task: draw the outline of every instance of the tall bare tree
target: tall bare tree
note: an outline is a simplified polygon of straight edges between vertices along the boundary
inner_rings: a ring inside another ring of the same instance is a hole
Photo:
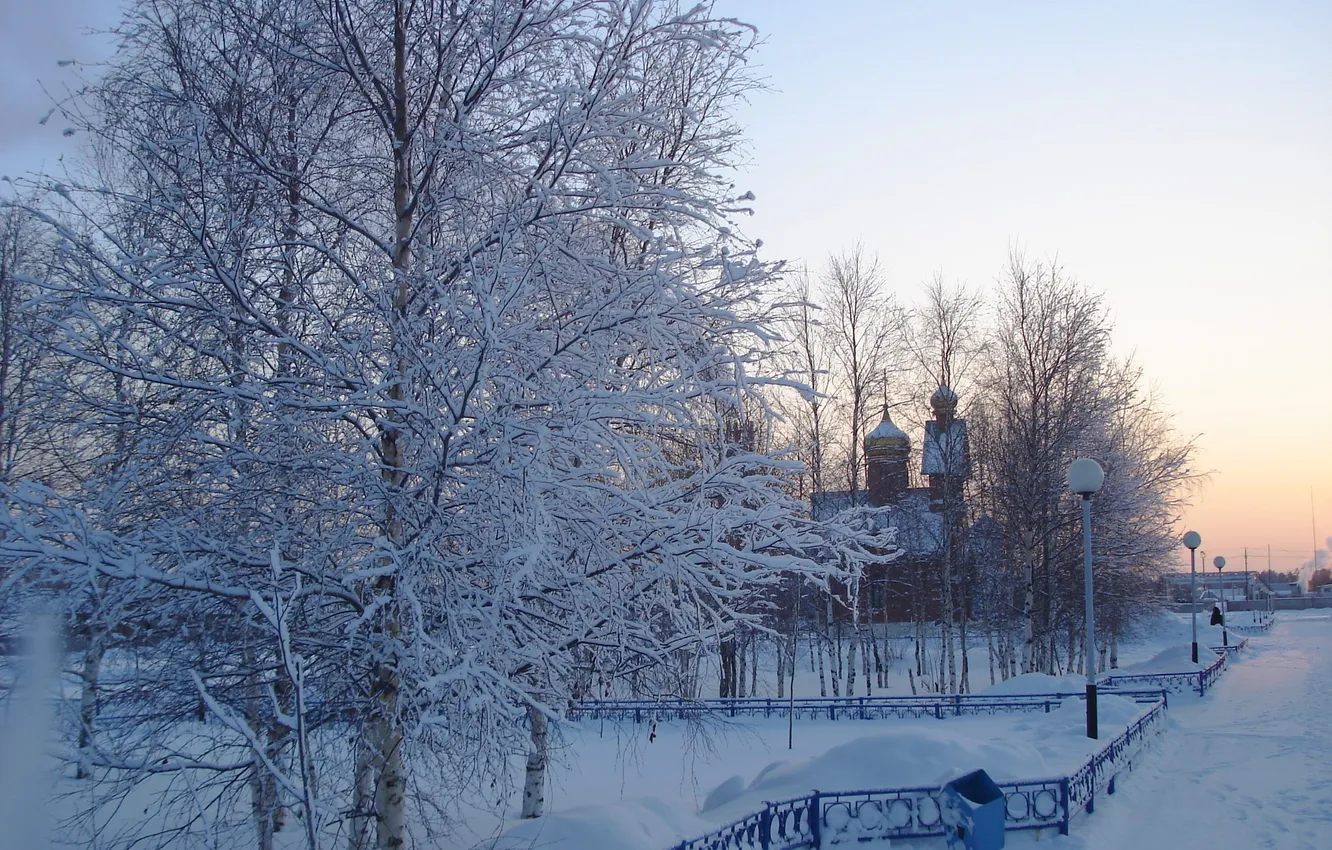
[[[921,304],[909,312],[904,340],[918,373],[924,377],[921,394],[951,392],[954,399],[975,380],[974,370],[984,350],[982,298],[962,286],[950,286],[937,274],[925,287]],[[948,693],[965,692],[970,690],[968,650],[968,592],[973,578],[962,573],[970,563],[966,550],[968,512],[964,489],[969,470],[969,456],[951,447],[934,455],[941,461],[944,480],[941,503],[937,506],[941,521],[939,576],[941,604],[941,677],[946,667]]]
[[[1110,326],[1101,297],[1068,276],[1057,263],[1032,261],[1014,252],[1000,281],[998,312],[992,352],[979,402],[981,464],[989,509],[999,518],[1018,564],[1023,672],[1054,672],[1058,626],[1059,566],[1067,561],[1061,548],[1067,541],[1059,532],[1069,524],[1068,513],[1060,510],[1065,469],[1097,422],[1104,421],[1109,410],[1097,390],[1106,362]]]
[[[843,253],[830,256],[820,280],[828,347],[834,370],[832,375],[836,397],[844,410],[841,424],[845,459],[843,479],[848,490],[854,495],[860,491],[864,473],[863,438],[879,411],[889,374],[896,373],[899,367],[891,358],[895,340],[894,331],[900,329],[900,310],[886,290],[882,267],[877,257],[867,254],[862,246],[857,245]]]

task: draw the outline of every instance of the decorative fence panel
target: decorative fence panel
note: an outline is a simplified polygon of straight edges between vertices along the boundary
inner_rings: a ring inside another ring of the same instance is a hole
[[[1200,671],[1176,673],[1116,674],[1101,677],[1098,684],[1114,688],[1139,688],[1156,687],[1175,693],[1194,691],[1201,695],[1219,678],[1227,663],[1228,653],[1220,656],[1217,661]]]
[[[1270,618],[1265,618],[1257,623],[1241,625],[1232,625],[1228,627],[1232,632],[1238,632],[1242,634],[1255,635],[1260,635],[1270,630],[1274,623],[1274,619]]]
[[[1222,654],[1229,655],[1238,653],[1247,646],[1248,640],[1246,637],[1240,637],[1236,642],[1217,646],[1207,647],[1217,654]],[[1232,627],[1231,631],[1235,631]]]
[[[1092,813],[1096,794],[1103,790],[1113,793],[1115,775],[1130,765],[1133,755],[1137,753],[1148,738],[1164,730],[1166,705],[1162,703],[1140,716],[1119,736],[1092,758],[1089,762],[1068,778],[1068,803],[1074,816],[1079,810]]]

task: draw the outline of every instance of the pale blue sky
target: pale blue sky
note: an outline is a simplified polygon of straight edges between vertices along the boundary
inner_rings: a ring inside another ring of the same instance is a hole
[[[1116,344],[1121,353],[1134,352],[1162,390],[1183,431],[1201,434],[1202,464],[1217,473],[1189,517],[1210,554],[1225,554],[1237,565],[1245,545],[1307,553],[1312,547],[1309,488],[1317,494],[1320,540],[1332,531],[1332,2],[1053,3],[717,0],[717,11],[758,25],[767,40],[756,61],[771,90],[756,93],[739,116],[751,141],[751,164],[742,180],[759,198],[747,232],[764,239],[767,256],[817,266],[828,253],[861,242],[885,261],[893,288],[907,301],[934,272],[984,288],[992,282],[1011,244],[1035,256],[1058,255],[1067,270],[1105,293],[1117,321]],[[109,23],[114,5],[104,0],[0,0],[0,175],[36,167],[69,147],[56,126],[36,126],[45,108],[35,78],[60,85],[56,59],[96,55],[78,29]]]
[[[1011,244],[1039,257],[1056,253],[1068,271],[1104,292],[1116,318],[1118,351],[1137,354],[1187,433],[1201,433],[1202,464],[1216,473],[1187,519],[1204,535],[1204,549],[1240,563],[1243,547],[1273,546],[1311,555],[1310,486],[1317,494],[1320,541],[1332,528],[1332,3],[890,3],[831,0],[820,3],[720,0],[718,10],[757,25],[768,40],[757,60],[771,90],[755,94],[741,117],[753,142],[746,184],[759,198],[750,230],[772,254],[817,267],[827,254],[859,241],[879,253],[900,296],[908,300],[935,271],[982,288],[992,283]]]

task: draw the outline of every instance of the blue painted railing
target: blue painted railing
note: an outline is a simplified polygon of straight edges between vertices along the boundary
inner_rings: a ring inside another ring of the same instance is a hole
[[[1098,681],[1100,685],[1115,688],[1125,688],[1157,687],[1176,693],[1195,691],[1201,696],[1216,682],[1226,665],[1229,652],[1225,653],[1205,669],[1194,672],[1127,674],[1107,674]]]
[[[822,793],[765,804],[763,809],[706,835],[677,844],[672,850],[796,850],[945,835],[949,828],[941,787],[921,787]],[[1092,812],[1096,795],[1103,791],[1114,794],[1116,775],[1131,766],[1132,759],[1150,737],[1163,731],[1167,704],[1162,697],[1071,776],[997,783],[1005,796],[1005,830],[1028,830],[1052,827],[1067,835],[1072,820],[1081,812]]]
[[[798,698],[794,700],[777,698],[734,698],[689,700],[676,698],[595,700],[579,702],[567,710],[565,718],[572,721],[600,719],[640,722],[694,718],[707,715],[761,717],[785,717],[791,711],[796,718],[861,719],[951,717],[1052,711],[1069,697],[1085,697],[1083,692],[1028,695],[988,695],[982,694]],[[1162,687],[1117,689],[1116,694],[1146,704],[1162,699]]]
[[[1242,634],[1260,635],[1270,630],[1274,623],[1274,618],[1265,618],[1257,623],[1240,625],[1239,624],[1227,626],[1231,632],[1238,632]]]
[[[1240,637],[1237,641],[1219,646],[1209,646],[1209,649],[1218,654],[1224,654],[1229,655],[1238,653],[1247,646],[1249,640],[1245,637]],[[1232,627],[1231,631],[1235,631]]]

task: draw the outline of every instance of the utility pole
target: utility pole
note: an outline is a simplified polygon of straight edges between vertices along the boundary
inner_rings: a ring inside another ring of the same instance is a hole
[[[1249,570],[1247,552],[1247,546],[1243,551],[1244,557],[1245,579],[1245,598],[1246,602],[1250,602],[1252,598],[1250,592]],[[1256,608],[1250,605],[1251,614],[1254,622],[1257,622],[1256,612]]]
[[[1272,573],[1272,564],[1271,545],[1268,543],[1268,571],[1269,593],[1269,617],[1274,616],[1275,604],[1273,597],[1275,591],[1270,587],[1270,583],[1274,582],[1274,577]]]

